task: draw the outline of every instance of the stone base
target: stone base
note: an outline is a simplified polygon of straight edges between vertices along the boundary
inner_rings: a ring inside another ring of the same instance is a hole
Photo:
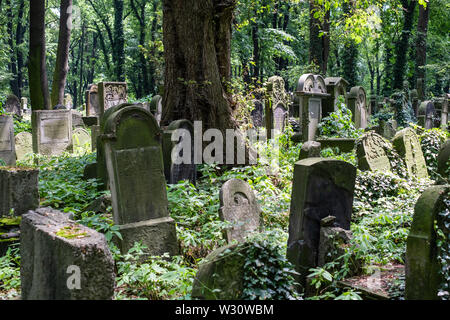
[[[167,252],[171,255],[177,255],[179,252],[179,248],[176,235],[175,221],[169,217],[164,218],[153,219],[135,223],[131,223],[123,225],[119,225],[119,232],[121,233],[123,240],[118,245],[123,254],[127,253],[133,246],[135,242],[142,242],[142,244],[148,247],[145,251],[145,255],[140,258],[144,259],[149,256],[162,255]]]

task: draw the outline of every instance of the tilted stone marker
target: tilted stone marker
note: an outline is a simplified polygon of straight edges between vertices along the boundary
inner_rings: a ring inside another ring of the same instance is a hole
[[[4,108],[6,112],[12,115],[18,116],[20,117],[22,113],[21,110],[21,102],[18,97],[13,94],[12,94],[8,96],[5,103]]]
[[[409,176],[411,177],[424,178],[428,178],[428,173],[424,156],[422,151],[420,142],[417,136],[412,128],[406,128],[396,133],[392,141],[393,146],[397,152],[405,161]]]
[[[72,138],[73,142],[73,150],[83,149],[86,145],[90,146],[91,142],[91,137],[88,131],[82,128],[76,128],[73,132]]]
[[[438,220],[438,226],[442,227],[438,214],[446,209],[444,201],[444,197],[449,197],[450,191],[450,185],[443,185],[439,186],[433,186],[424,191],[416,203],[414,210],[413,220],[407,240],[405,268],[405,298],[409,300],[434,300],[439,299],[438,294],[438,289],[440,285],[444,280],[439,276],[440,265],[437,258],[437,238],[435,230],[435,220]]]
[[[292,263],[299,274],[296,279],[301,286],[306,287],[306,278],[309,273],[309,269],[318,266],[321,219],[333,215],[336,219],[333,227],[338,227],[349,231],[352,211],[354,189],[356,174],[356,168],[351,164],[345,161],[316,158],[309,158],[299,161],[295,164],[289,221],[289,236],[287,248],[287,258]]]
[[[154,117],[140,105],[133,105],[124,107],[120,106],[106,115],[102,137],[104,154],[111,192],[114,222],[118,226],[123,239],[118,245],[123,253],[128,251],[135,243],[140,241],[148,247],[145,254],[154,255],[160,255],[166,252],[172,255],[177,254],[178,246],[174,221],[169,215],[161,145],[161,131]],[[101,165],[98,161],[97,166]]]
[[[94,230],[69,220],[66,214],[50,208],[40,208],[35,211],[30,211],[23,216],[21,226],[21,291],[23,300],[108,300],[112,299],[114,292],[115,275],[114,270],[114,262],[104,235]]]
[[[352,111],[352,119],[355,124],[355,128],[365,128],[367,127],[369,115],[370,115],[369,110],[367,103],[366,93],[363,87],[359,86],[355,86],[357,87],[352,87],[347,97],[349,109]]]
[[[372,131],[369,131],[362,136],[357,142],[357,148],[358,168],[363,171],[369,170],[372,171],[391,171],[391,167],[389,159],[386,153],[385,149],[387,145],[386,141],[379,135]]]
[[[450,180],[450,140],[448,140],[441,146],[437,159],[437,171],[439,175],[440,175],[444,178]]]
[[[128,99],[127,90],[127,82],[101,82],[97,84],[98,88],[98,93],[100,109],[100,115],[102,115],[105,111],[114,106],[122,104],[127,103]]]
[[[181,120],[177,120],[171,123],[165,132],[164,130],[162,148],[163,148],[164,170],[166,181],[170,184],[175,184],[182,180],[188,180],[195,185],[197,176],[197,167],[194,161],[194,125],[188,120],[183,119]],[[172,139],[176,139],[176,141],[172,141]],[[186,149],[182,147],[186,145]]]
[[[0,159],[4,161],[7,166],[16,166],[15,142],[14,135],[13,116],[0,116]]]
[[[0,168],[0,216],[8,216],[13,209],[14,213],[14,216],[19,216],[25,213],[29,210],[33,210],[39,206],[38,177],[40,171],[36,169],[20,168]]]
[[[17,160],[24,160],[28,154],[32,154],[33,152],[32,138],[32,134],[28,132],[19,132],[15,137],[15,148]]]
[[[34,153],[38,153],[43,155],[54,156],[60,155],[65,151],[70,149],[72,145],[72,121],[71,110],[40,110],[32,112],[33,149]]]
[[[223,221],[227,221],[231,223],[231,227],[225,231],[226,238],[229,243],[235,240],[239,242],[244,240],[248,235],[259,231],[260,225],[260,208],[253,191],[247,182],[239,179],[231,179],[224,183],[219,193],[220,203],[219,217]]]
[[[434,127],[434,121],[436,117],[436,112],[435,107],[432,101],[425,101],[420,104],[418,111],[418,124],[426,129],[430,129]]]
[[[320,157],[321,149],[321,143],[314,141],[308,141],[303,144],[301,149],[300,151],[299,160],[302,160],[307,158]]]

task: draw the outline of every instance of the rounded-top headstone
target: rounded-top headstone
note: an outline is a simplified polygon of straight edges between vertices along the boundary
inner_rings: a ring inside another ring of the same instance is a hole
[[[73,132],[72,137],[73,135],[73,146],[74,150],[78,149],[83,148],[88,144],[90,145],[91,141],[91,137],[88,131],[82,128],[76,128]]]
[[[314,87],[314,75],[312,74],[304,74],[299,78],[296,91],[299,92],[312,92]]]
[[[29,154],[33,153],[32,140],[32,134],[28,132],[19,132],[15,137],[15,148],[16,152],[17,160],[23,160],[25,159],[27,154]]]
[[[360,170],[383,171],[390,171],[391,169],[390,163],[389,159],[385,150],[388,146],[385,140],[381,136],[377,134],[373,131],[369,131],[362,136],[357,142],[357,149],[358,167]]]

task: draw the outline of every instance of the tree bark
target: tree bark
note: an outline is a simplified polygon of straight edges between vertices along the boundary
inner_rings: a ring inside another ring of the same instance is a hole
[[[33,110],[50,109],[50,104],[46,66],[45,21],[45,0],[34,0],[30,2],[30,13],[29,52],[28,71],[30,96],[31,106]]]
[[[123,20],[124,0],[114,0],[114,33],[113,54],[115,69],[115,77],[117,81],[125,81],[124,66],[125,59],[124,48],[124,41]]]
[[[315,12],[322,9],[316,0],[309,0],[309,13],[310,17],[309,22],[309,34],[310,38],[309,45],[309,63],[318,66],[319,70],[321,74],[325,75],[327,70],[327,65],[329,54],[329,47],[330,49],[329,40],[329,29],[330,25],[329,23],[330,11],[325,12],[324,21],[319,18],[314,17]],[[321,36],[320,34],[322,30],[323,34]]]
[[[64,104],[64,92],[66,84],[68,69],[69,49],[70,43],[72,11],[72,0],[61,0],[60,7],[60,16],[59,35],[55,67],[53,77],[52,89],[51,96],[52,106],[59,104]]]
[[[19,5],[18,12],[18,16],[16,30],[16,44],[17,66],[17,74],[18,98],[22,97],[23,84],[23,80],[24,76],[23,75],[24,59],[22,50],[19,50],[25,39],[26,25],[24,25],[23,17],[25,9],[25,1],[21,0]]]
[[[343,52],[342,56],[343,62],[342,64],[343,68],[343,77],[347,80],[349,84],[349,88],[355,86],[358,82],[358,76],[356,67],[356,63],[358,55],[358,49],[355,43],[352,39],[348,39],[348,43],[345,43]],[[349,17],[353,15],[352,3],[343,3],[343,9],[344,13]]]
[[[19,91],[17,79],[17,64],[15,50],[16,52],[16,47],[14,43],[13,23],[14,19],[12,9],[11,0],[7,0],[6,4],[7,26],[7,32],[9,35],[8,41],[10,54],[9,72],[11,73],[10,86],[11,91],[14,95],[19,96]]]
[[[227,128],[235,128],[236,124],[232,118],[232,112],[226,91],[226,80],[229,76],[230,56],[231,23],[232,11],[235,5],[235,1],[201,0],[163,0],[163,32],[165,67],[165,87],[163,101],[163,108],[162,125],[166,125],[176,119],[187,119],[193,121],[202,121],[203,129],[215,128],[223,131]],[[226,33],[218,35],[217,30]],[[222,40],[226,43],[216,43]]]
[[[422,78],[424,83],[423,88],[425,90],[426,72],[425,68],[426,63],[427,43],[427,33],[429,17],[429,11],[430,1],[426,7],[419,5],[419,13],[417,29],[416,55],[415,75],[414,80],[417,80],[418,78]]]

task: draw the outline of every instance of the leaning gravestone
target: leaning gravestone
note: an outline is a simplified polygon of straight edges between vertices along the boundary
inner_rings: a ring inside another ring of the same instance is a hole
[[[437,170],[438,174],[442,176],[444,178],[449,180],[450,182],[450,140],[448,140],[441,146],[437,159]]]
[[[26,157],[26,155],[33,153],[32,136],[32,134],[28,132],[19,132],[15,137],[15,148],[17,160],[24,160]]]
[[[113,298],[115,284],[114,261],[104,235],[94,230],[69,220],[66,214],[50,208],[40,208],[35,211],[30,211],[23,216],[21,226],[21,291],[23,300],[109,300]]]
[[[13,116],[0,116],[0,159],[5,162],[6,166],[16,166],[15,142],[14,135]]]
[[[358,168],[364,171],[368,170],[373,171],[390,171],[391,167],[389,159],[385,150],[389,147],[386,141],[379,135],[372,131],[369,131],[362,136],[357,142],[357,148]]]
[[[412,225],[407,240],[405,268],[405,298],[409,300],[434,300],[439,299],[438,294],[439,287],[445,280],[439,273],[440,269],[446,267],[440,265],[438,258],[437,237],[435,229],[435,221],[437,221],[437,227],[443,231],[446,236],[446,244],[444,240],[443,246],[449,246],[448,227],[443,222],[443,218],[439,213],[447,211],[447,216],[449,212],[448,201],[446,205],[444,200],[449,201],[450,185],[443,185],[439,186],[433,186],[424,191],[415,205]]]
[[[169,184],[175,184],[182,180],[188,180],[195,185],[197,176],[197,167],[194,161],[194,125],[188,120],[183,119],[172,122],[164,132],[162,145],[164,164],[164,172],[166,180]],[[173,137],[177,141],[172,141]]]
[[[434,105],[432,101],[425,101],[420,104],[418,111],[418,124],[426,129],[430,129],[434,127],[434,121],[436,117],[436,111]]]
[[[100,108],[99,110],[101,115],[107,110],[112,107],[120,104],[127,103],[128,98],[127,91],[127,82],[101,82],[97,84],[98,90],[99,104]]]
[[[225,231],[227,242],[230,243],[234,240],[241,242],[249,235],[255,232],[258,232],[260,227],[260,209],[253,191],[247,182],[237,179],[231,179],[224,183],[219,193],[220,203],[219,217],[223,221],[227,221],[231,223],[231,227]]]
[[[424,156],[422,151],[420,142],[416,134],[412,128],[406,128],[396,133],[392,141],[393,146],[397,152],[405,161],[408,173],[410,177],[424,178],[428,178],[428,173]]]
[[[88,131],[82,128],[76,128],[73,132],[72,138],[73,144],[73,148],[74,152],[75,150],[84,149],[85,145],[90,145],[91,141],[91,137]]]
[[[20,117],[22,112],[21,111],[21,102],[18,97],[13,94],[12,94],[8,96],[5,103],[4,108],[6,112],[12,115],[18,116]]]
[[[336,219],[333,227],[338,227],[349,231],[351,219],[356,172],[356,168],[351,164],[345,161],[316,158],[309,158],[299,161],[295,164],[289,223],[289,236],[287,248],[287,258],[294,265],[297,272],[296,281],[306,289],[306,279],[310,269],[318,266],[321,219],[333,215]]]
[[[71,110],[39,110],[32,112],[33,150],[35,153],[52,156],[59,155],[61,154],[72,146],[72,121]]]
[[[13,209],[14,213],[14,216],[19,216],[25,213],[29,210],[33,210],[39,206],[38,177],[40,171],[36,169],[20,168],[7,168],[0,168],[0,216],[8,216]]]
[[[145,253],[149,255],[160,255],[166,252],[174,256],[178,251],[175,223],[169,215],[161,145],[161,131],[154,117],[140,105],[120,106],[103,116],[104,128],[101,136],[103,153],[105,158],[112,200],[114,223],[119,226],[119,231],[124,239],[118,244],[123,254],[133,247],[134,243],[141,241],[148,248]],[[97,161],[97,166],[102,165]]]

